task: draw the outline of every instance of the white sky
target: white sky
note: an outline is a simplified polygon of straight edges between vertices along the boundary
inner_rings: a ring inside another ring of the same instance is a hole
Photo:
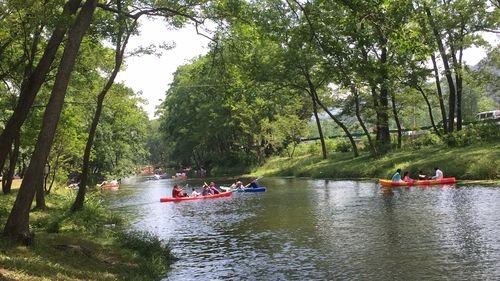
[[[159,20],[155,20],[143,18],[140,22],[141,35],[130,38],[127,48],[130,51],[140,46],[147,46],[151,44],[159,44],[163,42],[171,43],[174,42],[176,47],[163,53],[161,57],[150,55],[137,57],[130,57],[126,59],[126,69],[120,72],[117,78],[118,81],[122,81],[136,92],[142,92],[142,96],[149,102],[144,107],[150,119],[154,118],[155,107],[159,105],[165,96],[165,93],[173,79],[173,74],[176,70],[178,66],[188,63],[192,59],[200,55],[208,52],[208,47],[209,39],[197,34],[193,25],[179,30],[172,30]]]
[[[126,59],[126,70],[120,72],[117,79],[118,81],[122,81],[136,92],[142,92],[142,96],[149,102],[144,107],[150,119],[155,118],[154,114],[156,106],[158,106],[165,97],[165,93],[173,79],[173,74],[176,70],[178,66],[188,63],[192,59],[208,52],[208,47],[209,39],[197,34],[194,26],[189,26],[179,30],[171,30],[159,20],[155,20],[143,18],[140,25],[141,35],[130,38],[128,50],[132,50],[139,46],[147,46],[151,44],[166,42],[170,43],[175,42],[175,48],[164,52],[160,58],[152,55],[137,57],[130,57]],[[474,47],[466,50],[464,53],[464,61],[469,65],[476,65],[485,55],[484,49]],[[494,45],[500,44],[499,36],[494,34],[483,34],[487,41]]]

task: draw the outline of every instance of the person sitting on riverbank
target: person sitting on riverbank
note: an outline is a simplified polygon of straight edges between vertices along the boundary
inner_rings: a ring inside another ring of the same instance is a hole
[[[413,180],[414,179],[410,178],[409,173],[408,171],[405,171],[403,177],[403,181],[406,182],[413,182]]]
[[[418,174],[418,180],[426,180],[427,178],[427,177],[421,169]]]
[[[392,176],[391,181],[396,182],[400,182],[402,181],[401,176],[401,169],[397,169],[396,173]]]
[[[172,192],[172,197],[175,198],[188,197],[187,193],[183,192],[183,190],[180,186],[176,184],[173,189]]]
[[[437,167],[435,167],[435,172],[436,172],[435,176],[433,176],[429,179],[442,179],[443,177],[443,172]]]

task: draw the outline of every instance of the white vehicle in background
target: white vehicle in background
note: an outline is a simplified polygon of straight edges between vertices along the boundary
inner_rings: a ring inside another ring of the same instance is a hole
[[[476,117],[478,121],[490,120],[494,120],[499,119],[500,121],[500,110],[493,110],[491,111],[487,111],[476,114]]]

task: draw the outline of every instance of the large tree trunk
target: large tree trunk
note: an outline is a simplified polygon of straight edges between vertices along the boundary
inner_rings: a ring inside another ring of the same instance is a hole
[[[399,118],[397,109],[396,104],[395,94],[391,94],[391,98],[392,108],[394,118],[397,128],[397,140],[398,144],[397,147],[400,148],[401,148],[402,144],[402,130]]]
[[[15,109],[0,136],[0,167],[3,167],[8,152],[10,151],[12,143],[19,131],[26,118],[38,92],[45,79],[55,57],[59,46],[65,35],[68,25],[68,20],[69,16],[76,13],[80,4],[81,0],[69,0],[64,6],[61,18],[48,42],[43,55],[40,60],[37,66],[27,79],[24,79],[21,88],[19,99]]]
[[[431,12],[429,8],[425,7],[426,14],[434,34],[443,63],[445,71],[445,75],[448,83],[449,89],[449,104],[448,115],[449,113],[448,120],[448,132],[453,132],[454,128],[455,110],[456,96],[456,92],[451,69],[449,65],[449,61],[448,56],[444,47],[440,33],[436,26]]]
[[[83,208],[88,179],[90,156],[96,131],[102,111],[104,98],[113,84],[122,64],[123,60],[124,52],[130,36],[136,23],[134,20],[134,24],[127,32],[122,44],[122,37],[125,32],[121,24],[122,28],[118,31],[115,53],[115,66],[106,84],[98,96],[96,110],[91,124],[83,158],[82,169],[79,188],[74,204],[72,206],[71,211],[75,212]],[[121,2],[118,0],[118,10],[121,10]]]
[[[438,69],[435,56],[432,53],[431,57],[433,65],[435,80],[438,98],[439,98],[439,102],[441,114],[441,116],[443,124],[443,129],[445,134],[448,133],[448,127],[446,115],[446,110],[442,93],[442,91],[440,83],[440,78]]]
[[[67,88],[83,36],[90,25],[91,20],[97,4],[97,0],[87,0],[83,6],[68,36],[68,41],[62,56],[50,98],[45,111],[44,115],[42,128],[39,134],[37,143],[25,177],[22,183],[15,202],[4,229],[4,234],[12,239],[24,239],[24,237],[31,237],[29,230],[29,211],[35,192],[36,185],[43,180],[43,174],[44,166],[50,151],[57,125],[61,112],[63,103]]]
[[[35,209],[39,210],[43,210],[46,209],[45,199],[44,182],[44,178],[43,173],[41,177],[39,177],[40,181],[37,183],[36,184],[36,194],[35,198],[36,204]]]
[[[351,92],[353,93],[355,100],[355,112],[357,119],[365,134],[367,138],[370,147],[370,151],[371,151],[373,155],[377,155],[378,153],[375,145],[372,140],[370,133],[367,129],[361,117],[360,111],[359,100],[359,96],[356,87],[353,85],[351,85]]]

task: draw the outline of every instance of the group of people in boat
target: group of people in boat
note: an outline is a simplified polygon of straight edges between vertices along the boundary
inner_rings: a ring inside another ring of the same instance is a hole
[[[235,189],[252,188],[259,188],[258,179],[255,179],[251,181],[251,182],[246,185],[243,185],[243,182],[238,178],[231,186],[231,188]]]
[[[213,195],[223,192],[217,188],[215,182],[211,181],[210,184],[204,183],[202,187],[202,193],[197,192],[195,188],[192,188],[191,195],[184,191],[178,184],[174,185],[172,192],[172,197],[174,198],[189,197],[193,197]],[[257,179],[252,180],[250,183],[244,186],[241,180],[237,179],[231,186],[232,188],[239,189],[247,188],[248,187],[253,188],[257,188],[259,187]]]
[[[197,192],[195,188],[192,188],[192,189],[191,195],[188,195],[178,184],[174,185],[174,187],[172,191],[172,197],[174,198],[189,197],[194,197],[212,195],[221,193],[222,191],[217,188],[215,184],[215,182],[210,182],[210,184],[208,184],[204,183],[202,187],[202,191],[201,193]]]
[[[406,182],[411,182],[417,180],[432,180],[441,179],[444,177],[443,172],[438,168],[440,167],[436,167],[434,168],[435,172],[435,175],[430,177],[426,176],[426,175],[421,169],[418,174],[417,179],[411,179],[409,171],[405,171],[402,177],[401,173],[401,169],[397,169],[397,170],[394,174],[391,179],[394,182],[399,182],[403,181]]]

